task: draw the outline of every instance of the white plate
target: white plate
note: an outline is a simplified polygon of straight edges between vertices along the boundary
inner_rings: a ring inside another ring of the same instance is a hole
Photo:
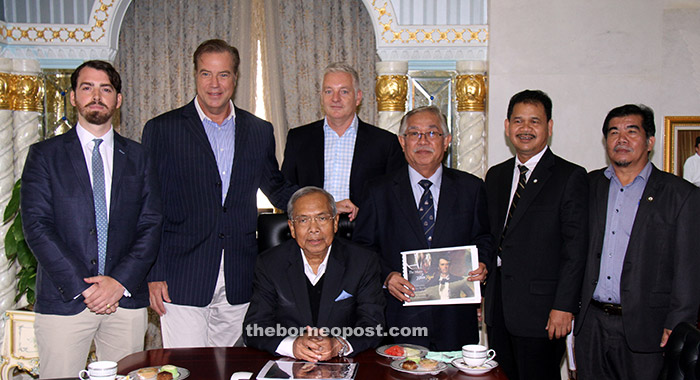
[[[464,362],[463,358],[457,358],[452,361],[452,365],[461,371],[467,374],[472,375],[480,375],[486,373],[490,371],[498,366],[497,362],[492,360],[486,363],[479,367],[473,367],[469,366]]]
[[[432,375],[436,375],[447,368],[446,364],[438,361],[437,367],[433,370],[423,370],[419,368],[415,370],[408,370],[401,367],[401,366],[405,360],[401,359],[402,360],[396,360],[391,363],[391,368],[400,372],[418,375],[428,374]]]
[[[176,367],[179,375],[172,380],[182,380],[188,378],[190,374],[190,371],[184,368],[180,367]],[[145,368],[152,368],[156,369],[157,372],[162,366],[154,366],[152,367],[148,367],[140,368],[129,373],[128,376],[130,380],[138,380],[140,379],[137,374],[138,371]]]
[[[377,348],[375,351],[378,354],[385,357],[395,359],[401,359],[406,358],[406,355],[400,356],[389,355],[384,352],[385,350],[396,345],[400,346],[404,348],[409,348],[416,349],[420,351],[417,356],[423,358],[428,353],[428,349],[422,346],[410,344],[388,344],[390,345],[385,345]]]

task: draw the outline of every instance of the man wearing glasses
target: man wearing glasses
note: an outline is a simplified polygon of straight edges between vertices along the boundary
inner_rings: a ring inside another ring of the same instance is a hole
[[[257,261],[254,274],[253,293],[244,322],[244,336],[246,345],[276,354],[312,362],[325,361],[333,357],[352,355],[377,346],[381,339],[376,328],[384,326],[383,312],[385,304],[379,277],[379,263],[375,254],[350,242],[334,238],[338,228],[338,218],[336,205],[332,195],[323,189],[309,186],[296,191],[290,199],[287,208],[289,217],[288,224],[294,240],[290,240],[261,254]]]
[[[394,342],[418,344],[437,351],[459,350],[462,345],[479,342],[476,305],[456,305],[403,307],[403,302],[410,302],[415,296],[415,287],[402,276],[402,251],[470,245],[477,245],[479,252],[479,267],[469,273],[469,281],[482,281],[487,272],[485,263],[489,262],[492,246],[489,230],[484,183],[476,176],[442,166],[442,160],[451,140],[445,117],[436,106],[415,108],[402,118],[399,134],[399,140],[409,166],[394,173],[369,182],[362,200],[353,237],[354,240],[370,247],[380,255],[382,280],[386,288],[387,308],[386,316],[388,327],[411,327],[428,328],[427,336],[396,337]]]

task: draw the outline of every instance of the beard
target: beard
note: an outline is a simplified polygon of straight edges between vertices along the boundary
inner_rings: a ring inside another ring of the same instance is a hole
[[[613,161],[614,164],[618,167],[627,167],[632,163],[629,161]]]
[[[111,119],[114,114],[116,110],[115,108],[110,108],[103,103],[99,102],[97,103],[93,102],[88,104],[85,106],[78,106],[78,113],[84,117],[86,121],[92,124],[99,125],[105,124]],[[103,111],[98,110],[92,111],[88,111],[88,107],[94,104],[99,104],[107,109]]]

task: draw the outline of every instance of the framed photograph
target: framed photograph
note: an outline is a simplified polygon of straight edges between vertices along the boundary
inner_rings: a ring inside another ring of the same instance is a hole
[[[456,247],[420,250],[402,252],[403,266],[403,276],[416,287],[415,295],[410,302],[405,302],[403,306],[438,305],[474,303],[481,303],[481,296],[479,282],[469,281],[468,276],[469,272],[478,268],[478,250],[476,246],[462,246]]]
[[[694,148],[696,139],[700,134],[700,116],[665,116],[664,149],[664,170],[682,177],[683,175],[683,166],[686,160],[695,153]]]
[[[354,379],[357,371],[357,363],[328,363],[322,362],[314,363],[283,358],[279,360],[269,360],[255,379],[260,380],[293,379],[323,379],[327,380],[350,379]]]

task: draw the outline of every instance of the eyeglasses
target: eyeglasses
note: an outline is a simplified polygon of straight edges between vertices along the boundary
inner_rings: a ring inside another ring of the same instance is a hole
[[[405,137],[411,140],[419,140],[423,137],[427,138],[429,140],[435,140],[443,136],[443,133],[435,132],[437,131],[421,132],[412,131],[404,133],[404,137]]]
[[[320,225],[325,225],[329,223],[334,217],[329,214],[321,214],[313,217],[304,215],[293,218],[293,222],[302,226],[306,226],[310,225],[312,221],[316,221]]]

